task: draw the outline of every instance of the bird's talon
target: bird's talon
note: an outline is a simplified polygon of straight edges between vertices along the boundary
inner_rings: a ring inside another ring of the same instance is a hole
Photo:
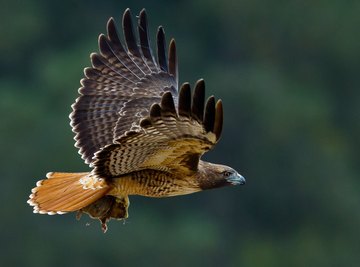
[[[82,210],[78,210],[76,214],[76,220],[80,220],[83,213]]]

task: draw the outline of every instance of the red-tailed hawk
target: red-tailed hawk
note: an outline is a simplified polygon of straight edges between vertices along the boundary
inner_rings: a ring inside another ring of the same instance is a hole
[[[84,212],[101,221],[103,230],[107,229],[106,223],[110,218],[123,219],[128,218],[129,195],[139,195],[151,197],[166,197],[187,194],[228,185],[245,184],[245,179],[233,169],[227,166],[214,164],[200,160],[203,154],[214,147],[220,137],[223,121],[222,101],[211,96],[205,102],[205,88],[203,79],[198,81],[192,95],[188,82],[178,87],[178,73],[175,41],[171,39],[167,60],[164,30],[159,26],[157,34],[157,61],[155,61],[149,42],[147,19],[145,9],[140,12],[138,20],[138,42],[134,32],[130,10],[126,9],[123,16],[123,30],[126,47],[120,41],[113,18],[109,19],[107,26],[107,35],[99,35],[99,53],[91,54],[92,67],[84,70],[85,78],[81,80],[80,96],[72,106],[73,110],[70,116],[72,129],[75,134],[76,146],[85,161],[92,168],[92,172],[76,173],[48,173],[46,179],[38,181],[27,203],[34,207],[34,213],[47,214],[60,214],[76,211],[80,214]]]

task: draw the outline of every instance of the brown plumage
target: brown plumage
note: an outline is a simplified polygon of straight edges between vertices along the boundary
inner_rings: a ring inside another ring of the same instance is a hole
[[[99,39],[99,53],[91,54],[92,68],[85,68],[85,78],[81,80],[80,96],[72,106],[71,125],[75,134],[76,146],[86,163],[94,169],[88,173],[48,173],[46,180],[40,180],[32,191],[28,203],[34,207],[34,212],[44,214],[61,214],[67,212],[77,211],[79,215],[86,213],[102,222],[102,229],[106,231],[106,223],[110,218],[123,219],[128,217],[129,195],[139,195],[151,197],[166,197],[187,194],[227,185],[244,184],[244,178],[231,168],[223,165],[214,164],[199,160],[203,154],[214,147],[220,138],[223,122],[223,110],[221,100],[216,101],[212,95],[205,102],[205,85],[203,79],[197,82],[192,95],[189,83],[183,84],[178,90],[178,73],[175,41],[171,39],[167,60],[164,30],[160,26],[157,35],[157,60],[155,62],[148,35],[146,11],[142,10],[139,15],[138,28],[139,44],[134,32],[130,11],[128,8],[123,14],[123,30],[126,47],[122,44],[118,35],[114,21],[111,17],[107,25],[107,36],[100,34]]]

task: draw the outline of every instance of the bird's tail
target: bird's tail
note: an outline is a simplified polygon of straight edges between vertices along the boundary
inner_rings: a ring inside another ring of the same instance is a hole
[[[47,214],[53,215],[54,214],[62,214],[68,212],[80,210],[85,207],[104,196],[110,189],[105,180],[101,179],[90,173],[69,173],[51,172],[46,175],[47,179],[41,180],[36,183],[36,187],[32,189],[32,192],[27,203],[34,207],[34,213]]]

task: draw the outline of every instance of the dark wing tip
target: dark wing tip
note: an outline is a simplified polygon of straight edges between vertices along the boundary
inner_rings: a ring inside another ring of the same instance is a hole
[[[200,79],[196,82],[195,87],[200,86],[205,88],[205,83],[204,79],[200,78],[202,79]]]
[[[115,19],[112,17],[110,17],[107,22],[107,28],[112,27],[116,26],[115,25]]]
[[[222,101],[220,100],[218,100],[215,106],[215,115],[214,126],[213,131],[216,136],[216,138],[218,141],[221,135],[223,124],[223,108]]]
[[[143,13],[146,17],[146,9],[144,8],[142,8],[139,14],[141,17],[142,15]]]
[[[192,111],[192,115],[198,122],[202,123],[203,119],[204,106],[205,96],[205,84],[203,79],[201,79],[196,82],[196,83],[193,95],[193,99],[191,111]]]
[[[125,37],[126,39],[126,35],[133,34],[132,22],[132,18],[130,9],[128,8],[124,11],[122,19],[122,24],[124,32]]]
[[[101,69],[103,65],[103,63],[101,59],[101,56],[95,53],[91,53],[90,56],[91,62],[93,67],[97,69]]]
[[[113,17],[112,17],[108,20],[107,25],[107,34],[109,38],[109,39],[113,40],[115,37],[118,38],[117,29],[115,21]]]
[[[169,46],[169,57],[168,61],[169,69],[169,73],[173,75],[175,79],[177,84],[178,84],[178,66],[177,59],[176,48],[175,39],[171,39]]]
[[[131,11],[130,8],[126,8],[124,12],[123,16],[128,15],[132,12]]]
[[[140,123],[140,127],[143,128],[147,128],[151,126],[152,124],[150,119],[149,118],[145,118],[141,120]]]
[[[145,29],[143,30],[147,29],[147,15],[145,9],[142,9],[139,14],[139,26],[141,26],[141,28]]]
[[[164,30],[162,26],[159,26],[157,33],[157,56],[159,65],[162,71],[167,72],[168,72],[168,65],[166,55],[166,46],[165,35]]]
[[[86,78],[91,79],[93,78],[94,80],[97,76],[97,73],[95,69],[90,67],[86,67],[85,69],[84,67],[84,74]]]
[[[176,116],[176,111],[174,101],[171,92],[170,93],[169,91],[164,93],[161,99],[161,105],[162,113],[168,115],[169,115],[169,113],[174,116]]]
[[[191,91],[189,83],[184,83],[181,87],[179,93],[178,103],[178,107],[179,115],[181,116],[190,117],[191,115]]]
[[[150,46],[150,40],[148,32],[148,22],[146,13],[145,9],[142,9],[139,15],[138,29],[140,40],[140,45],[142,53],[148,64],[153,67],[156,65],[154,61],[153,60],[152,52]]]
[[[133,27],[132,16],[129,8],[127,8],[124,13],[122,22],[124,35],[128,51],[133,54],[133,55],[141,58],[141,56],[136,40]]]
[[[214,96],[210,96],[207,101],[206,104],[204,118],[203,124],[206,132],[213,131],[215,122],[215,100]]]
[[[161,117],[161,108],[159,104],[156,103],[152,105],[150,109],[150,118],[152,119],[156,119]]]
[[[107,38],[104,34],[100,34],[98,40],[98,44],[100,52],[102,55],[106,55],[110,53],[111,53],[110,50],[107,40]]]

